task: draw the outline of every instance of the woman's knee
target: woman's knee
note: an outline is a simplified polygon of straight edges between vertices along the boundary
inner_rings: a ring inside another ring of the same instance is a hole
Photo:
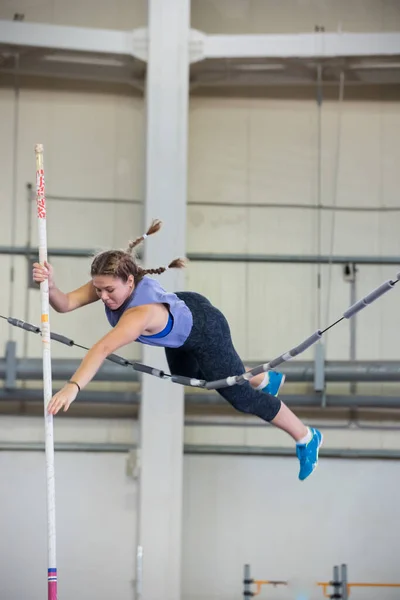
[[[281,402],[278,398],[271,396],[262,403],[257,403],[253,406],[250,407],[250,414],[257,416],[266,421],[271,422],[277,415],[281,407]]]

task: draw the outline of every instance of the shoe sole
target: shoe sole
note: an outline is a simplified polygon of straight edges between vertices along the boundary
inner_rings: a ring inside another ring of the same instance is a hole
[[[319,450],[321,447],[323,443],[324,437],[322,433],[320,431],[321,437],[321,439],[319,445],[318,445],[316,454],[317,456],[317,461],[314,469],[313,470],[313,471],[317,468],[319,460]]]

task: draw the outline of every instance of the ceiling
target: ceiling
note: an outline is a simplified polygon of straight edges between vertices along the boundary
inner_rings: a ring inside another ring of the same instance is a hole
[[[265,86],[301,86],[314,85],[319,82],[325,85],[337,85],[343,72],[346,86],[395,85],[400,84],[400,43],[397,55],[329,58],[322,59],[308,58],[211,58],[194,62],[190,65],[190,82],[192,90],[215,88],[247,88]],[[0,74],[12,76],[16,75],[67,80],[80,80],[113,84],[122,84],[143,91],[146,77],[146,62],[131,55],[99,52],[78,51],[0,43]]]
[[[293,86],[314,85],[319,82],[334,85],[339,83],[342,71],[347,85],[359,85],[366,84],[383,85],[400,83],[400,55],[396,57],[380,57],[364,59],[345,58],[335,59],[290,59],[286,58],[278,59],[208,59],[191,65],[191,84],[196,87],[223,86],[283,86],[288,85]]]

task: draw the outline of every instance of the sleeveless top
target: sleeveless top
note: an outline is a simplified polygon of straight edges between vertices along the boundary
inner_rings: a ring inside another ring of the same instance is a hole
[[[118,322],[122,315],[127,309],[148,304],[159,303],[166,305],[169,311],[169,321],[163,331],[154,335],[140,335],[135,341],[145,344],[155,346],[175,348],[182,346],[188,337],[191,331],[193,323],[192,313],[188,307],[176,294],[167,292],[157,281],[144,275],[142,280],[136,285],[132,293],[119,309],[113,310],[105,305],[105,310],[107,318],[113,328]]]

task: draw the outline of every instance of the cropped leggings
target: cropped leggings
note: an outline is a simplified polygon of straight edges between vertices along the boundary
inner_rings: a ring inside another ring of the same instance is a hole
[[[245,368],[233,345],[229,325],[221,311],[212,305],[208,299],[198,293],[190,292],[179,292],[175,294],[187,305],[193,316],[193,326],[189,336],[183,345],[178,348],[165,348],[167,363],[172,374],[211,381],[245,373]],[[221,388],[216,391],[223,397],[236,409],[241,412],[255,415],[268,422],[274,419],[280,408],[281,402],[277,397],[255,390],[248,381],[243,384]]]

